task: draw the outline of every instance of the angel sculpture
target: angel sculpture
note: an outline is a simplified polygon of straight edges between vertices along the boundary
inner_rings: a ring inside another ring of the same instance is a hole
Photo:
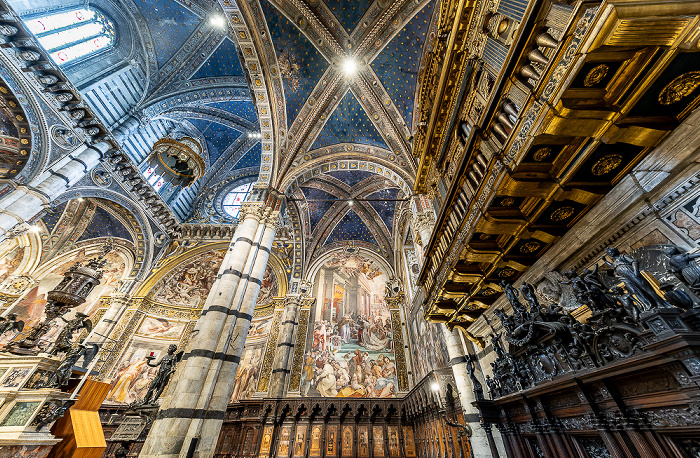
[[[168,348],[167,354],[156,364],[152,364],[153,356],[146,357],[148,366],[153,367],[159,367],[158,371],[155,377],[152,381],[144,398],[142,404],[145,405],[154,404],[156,400],[160,397],[176,367],[177,363],[182,359],[183,352],[181,351],[176,354],[177,346],[172,343]]]
[[[13,313],[9,313],[6,317],[0,317],[0,336],[2,336],[6,333],[13,330],[17,332],[21,332],[24,328],[25,322],[21,320],[17,320],[17,315]]]
[[[92,322],[87,317],[89,316],[81,312],[77,312],[74,319],[67,321],[61,317],[66,323],[66,324],[57,336],[54,347],[51,352],[51,354],[55,355],[59,353],[64,353],[69,351],[72,345],[72,340],[75,332],[86,329],[88,333],[92,331]]]

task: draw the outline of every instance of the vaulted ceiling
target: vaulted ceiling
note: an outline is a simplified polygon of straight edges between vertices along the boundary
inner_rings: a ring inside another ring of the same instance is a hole
[[[135,106],[106,107],[103,114],[117,123],[133,112],[143,123],[124,146],[142,152],[131,155],[141,161],[154,140],[170,132],[182,132],[200,139],[206,164],[205,176],[198,181],[199,197],[192,197],[193,204],[202,200],[201,195],[234,177],[253,177],[288,195],[303,217],[309,257],[330,245],[355,241],[368,244],[389,255],[396,203],[409,197],[417,166],[412,147],[418,81],[435,27],[435,4],[427,0],[256,0],[243,2],[200,0],[94,0],[90,5],[106,10],[122,7],[134,23],[131,27],[139,36],[146,81],[131,82],[120,76],[125,88],[143,86],[143,92]],[[355,74],[346,74],[344,64],[350,58],[358,65]],[[342,161],[348,169],[330,171]],[[225,17],[227,24],[215,23]]]

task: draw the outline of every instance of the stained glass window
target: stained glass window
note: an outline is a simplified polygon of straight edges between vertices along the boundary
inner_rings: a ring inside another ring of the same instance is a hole
[[[60,65],[67,63],[78,58],[83,57],[113,46],[115,38],[115,31],[113,23],[100,12],[84,8],[69,11],[32,19],[25,21],[26,25],[48,52],[53,60]]]
[[[246,183],[235,188],[224,198],[222,203],[224,211],[233,217],[238,217],[239,212],[242,204],[246,199],[250,192],[253,183]]]

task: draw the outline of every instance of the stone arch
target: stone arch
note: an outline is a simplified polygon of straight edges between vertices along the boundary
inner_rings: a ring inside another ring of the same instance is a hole
[[[304,166],[298,168],[296,173],[287,177],[282,184],[281,188],[286,194],[290,195],[300,186],[307,181],[314,178],[323,173],[335,171],[361,171],[370,172],[389,180],[396,184],[406,195],[412,194],[412,188],[410,178],[402,171],[397,171],[394,165],[380,160],[375,160],[371,158],[354,158],[338,158],[327,160],[312,161]]]
[[[154,233],[143,209],[130,199],[115,191],[108,189],[102,189],[94,187],[78,187],[69,190],[59,196],[54,200],[55,204],[60,204],[76,198],[93,198],[100,199],[111,202],[118,205],[133,215],[137,223],[141,233],[140,241],[138,232],[134,238],[135,242],[136,256],[133,275],[136,280],[142,280],[148,275],[154,256],[154,244],[145,242],[165,238],[165,232],[158,233]]]

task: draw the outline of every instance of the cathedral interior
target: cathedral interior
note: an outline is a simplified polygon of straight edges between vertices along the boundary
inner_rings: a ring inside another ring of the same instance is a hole
[[[289,458],[413,457],[424,458],[700,458],[700,39],[700,0],[0,0],[0,457]]]

